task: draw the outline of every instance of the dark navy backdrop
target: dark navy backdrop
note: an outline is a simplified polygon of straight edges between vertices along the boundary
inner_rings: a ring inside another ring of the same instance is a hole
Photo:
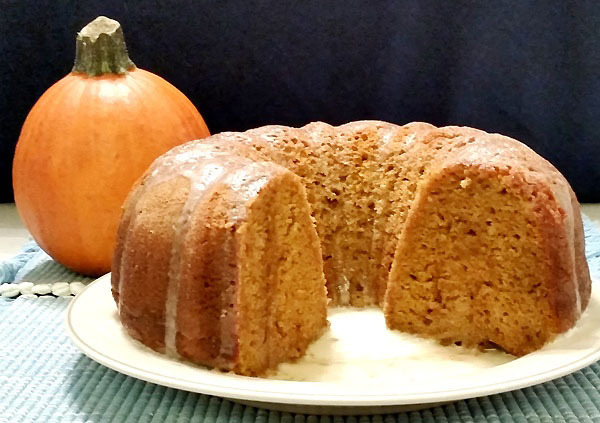
[[[314,119],[336,124],[359,119],[380,119],[400,123],[421,119],[437,125],[455,124],[468,125],[513,136],[525,142],[556,165],[572,183],[581,201],[600,201],[600,31],[600,8],[595,1],[515,1],[473,2],[412,0],[408,1],[223,1],[105,1],[0,0],[0,201],[11,201],[10,174],[12,155],[20,127],[30,107],[46,88],[71,70],[75,33],[100,13],[122,22],[132,59],[140,67],[159,74],[181,89],[201,111],[213,133],[225,130],[241,130],[271,123],[302,125]]]

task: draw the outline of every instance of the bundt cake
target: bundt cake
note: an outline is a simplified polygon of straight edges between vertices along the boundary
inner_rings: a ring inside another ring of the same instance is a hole
[[[388,327],[470,347],[497,347],[516,355],[527,354],[573,326],[589,301],[591,282],[584,252],[582,222],[578,203],[568,183],[553,166],[517,140],[465,127],[437,127],[419,122],[400,126],[378,121],[361,121],[335,127],[317,121],[302,128],[268,126],[241,133],[223,133],[177,147],[155,161],[131,192],[125,204],[113,264],[112,289],[124,327],[135,338],[153,349],[200,364],[246,375],[261,375],[281,362],[298,358],[326,327],[326,304],[359,306],[377,305],[383,308]]]

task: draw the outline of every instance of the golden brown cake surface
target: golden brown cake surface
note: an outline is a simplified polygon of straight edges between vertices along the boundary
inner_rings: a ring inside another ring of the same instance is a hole
[[[584,253],[583,234],[579,204],[567,182],[554,167],[523,144],[506,137],[466,127],[439,127],[417,122],[401,126],[379,121],[361,121],[335,127],[317,121],[302,128],[268,126],[241,133],[224,133],[177,147],[156,161],[130,195],[124,207],[112,275],[113,291],[123,323],[131,335],[150,347],[206,365],[245,374],[261,374],[281,362],[298,358],[326,326],[326,294],[331,304],[361,306],[376,304],[383,307],[388,327],[467,346],[496,346],[517,355],[529,353],[574,325],[589,299],[591,282]]]

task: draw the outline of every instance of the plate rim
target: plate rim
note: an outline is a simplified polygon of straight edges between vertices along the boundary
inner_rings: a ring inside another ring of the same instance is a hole
[[[191,366],[195,369],[243,383],[250,383],[258,381],[274,385],[271,391],[257,386],[250,388],[222,384],[218,385],[201,381],[170,377],[161,373],[134,367],[130,364],[109,356],[89,345],[74,328],[72,322],[74,309],[91,290],[104,283],[110,290],[110,281],[111,273],[107,273],[92,282],[69,303],[65,317],[66,330],[73,343],[89,358],[113,370],[144,381],[186,391],[218,396],[230,399],[257,402],[266,404],[275,403],[314,406],[343,407],[370,407],[438,403],[491,395],[516,390],[546,382],[572,373],[600,360],[600,347],[575,360],[548,371],[542,371],[522,377],[518,377],[478,385],[433,391],[395,394],[391,393],[375,393],[367,391],[352,393],[344,392],[336,393],[335,388],[340,387],[340,383],[327,382],[291,381],[249,377],[213,370],[178,360],[172,360],[184,366]],[[314,393],[306,392],[306,387],[322,387],[331,388],[330,392],[323,393],[321,389]],[[292,387],[302,385],[304,392],[277,389],[276,387]],[[149,352],[169,360],[171,359],[142,345],[139,341],[134,341]],[[486,370],[490,370],[516,363],[518,359]],[[473,377],[466,375],[465,380]],[[476,379],[482,379],[481,374]]]

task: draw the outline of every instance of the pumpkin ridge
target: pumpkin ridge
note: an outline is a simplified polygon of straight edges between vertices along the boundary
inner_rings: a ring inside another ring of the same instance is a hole
[[[167,111],[180,121],[181,125],[186,133],[193,133],[204,132],[195,138],[200,138],[211,135],[203,119],[190,119],[194,114],[199,113],[191,101],[186,96],[182,102],[181,95],[182,93],[171,84],[154,74],[144,70],[138,69],[131,74],[136,76],[135,81],[140,87],[140,91],[147,91],[147,87],[158,78],[162,82],[158,87],[168,100],[169,104],[165,109]],[[186,139],[185,142],[190,141],[193,139]],[[177,107],[177,112],[172,109]],[[142,81],[151,83],[142,83]]]
[[[47,233],[54,224],[53,218],[50,213],[42,213],[39,211],[54,205],[45,203],[44,197],[49,194],[47,187],[49,180],[54,178],[53,166],[54,155],[52,154],[54,141],[48,139],[47,133],[44,128],[48,115],[42,111],[50,110],[52,114],[56,112],[56,103],[60,100],[69,96],[69,91],[63,88],[68,87],[70,81],[63,77],[52,85],[36,103],[27,118],[19,138],[36,140],[34,144],[17,143],[15,155],[15,163],[13,167],[13,186],[15,194],[15,202],[24,206],[16,208],[22,221],[28,223],[28,229],[36,241],[44,251],[49,252],[50,248],[45,241]],[[48,162],[48,166],[38,166],[44,161]],[[27,171],[31,167],[34,171]]]
[[[185,111],[191,114],[199,111],[189,98],[185,97],[185,102],[178,101],[178,98],[181,93],[174,85],[167,81],[163,81],[166,83],[161,86],[164,92],[168,94],[170,98],[174,100],[174,102],[180,106],[185,106]],[[203,118],[202,119],[202,127],[191,128],[194,129],[200,129],[206,132],[206,136],[210,135],[208,128]],[[143,74],[145,78],[156,78],[157,76],[149,72],[142,70]],[[177,103],[184,103],[183,105]]]

